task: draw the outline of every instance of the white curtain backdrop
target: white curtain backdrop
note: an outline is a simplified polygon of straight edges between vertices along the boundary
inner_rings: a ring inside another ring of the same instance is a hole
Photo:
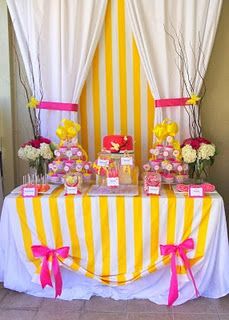
[[[7,0],[8,6],[16,34],[19,46],[25,66],[30,86],[36,98],[40,100],[43,90],[43,100],[57,102],[78,103],[81,91],[87,75],[100,35],[104,20],[107,4],[107,0],[32,0]],[[56,140],[55,130],[61,119],[65,117],[70,118],[77,119],[76,113],[72,112],[53,111],[41,110],[41,132],[43,136]]]
[[[202,85],[202,80],[197,70],[197,65],[203,77],[207,67],[213,45],[221,8],[222,0],[175,0],[171,1],[167,0],[154,0],[150,1],[146,0],[127,0],[128,10],[132,28],[145,72],[153,95],[155,99],[187,97],[187,92],[183,87],[180,75],[177,66],[186,74],[185,68],[175,51],[172,39],[165,31],[165,30],[175,38],[180,41],[181,45],[186,50],[186,63],[190,77],[195,93],[198,94]],[[177,121],[180,127],[180,140],[189,137],[188,120],[184,107],[173,107],[169,108],[156,108],[155,123],[160,122],[163,118],[167,117]],[[199,58],[198,55],[201,46],[201,52]],[[179,46],[178,41],[176,41],[177,48]]]

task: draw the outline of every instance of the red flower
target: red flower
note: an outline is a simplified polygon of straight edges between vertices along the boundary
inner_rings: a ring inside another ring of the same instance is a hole
[[[25,147],[26,145],[30,145],[35,148],[39,149],[40,148],[40,144],[43,143],[50,144],[51,142],[52,141],[48,139],[41,136],[37,139],[33,139],[22,145],[22,147]]]
[[[211,144],[212,143],[208,140],[202,137],[198,137],[200,138],[189,138],[184,141],[182,145],[183,148],[186,145],[191,145],[193,149],[198,150],[201,144],[203,143],[207,144]]]

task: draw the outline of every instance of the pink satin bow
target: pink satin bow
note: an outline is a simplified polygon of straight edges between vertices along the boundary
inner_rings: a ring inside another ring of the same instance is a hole
[[[55,298],[61,295],[62,289],[62,280],[58,259],[58,255],[62,258],[67,258],[69,253],[69,247],[63,247],[56,249],[51,249],[45,246],[41,245],[34,245],[31,247],[34,257],[38,258],[43,257],[42,265],[40,275],[40,281],[43,289],[46,285],[53,287],[51,279],[51,271],[52,272],[54,276],[55,284]],[[48,263],[50,257],[52,257],[52,268],[50,273]]]
[[[199,293],[192,273],[190,264],[189,260],[186,255],[186,250],[189,250],[194,249],[194,242],[192,238],[183,241],[181,244],[177,245],[160,245],[160,246],[161,255],[172,255],[171,258],[171,274],[170,287],[168,299],[168,305],[170,306],[175,302],[178,297],[178,283],[176,265],[176,255],[178,254],[181,258],[187,271],[189,272],[195,291],[196,296],[198,297]]]

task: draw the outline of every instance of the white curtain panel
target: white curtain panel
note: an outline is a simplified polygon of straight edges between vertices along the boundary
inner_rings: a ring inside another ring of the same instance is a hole
[[[74,103],[78,103],[83,85],[87,76],[90,65],[99,39],[104,20],[107,4],[107,0],[18,0],[7,0],[8,6],[16,34],[19,46],[25,66],[30,86],[36,98],[40,100],[43,92],[43,101]],[[73,112],[53,111],[41,110],[41,132],[43,136],[56,140],[55,130],[62,118],[68,118],[77,119],[77,115]]]
[[[173,41],[171,37],[175,38],[178,51],[180,54],[179,41],[185,52],[185,58],[189,76],[193,85],[195,93],[199,93],[203,82],[202,78],[205,74],[214,41],[216,31],[221,9],[222,0],[159,0],[127,0],[128,10],[132,28],[145,72],[153,95],[155,99],[188,97],[179,72],[177,66],[181,69],[188,81],[185,67],[178,55],[176,54]],[[171,107],[169,108],[156,108],[155,122],[157,123],[167,117],[178,122],[180,129],[180,133],[178,137],[181,141],[189,136],[188,123],[188,118],[186,113],[184,107]],[[200,74],[196,71],[199,67]]]

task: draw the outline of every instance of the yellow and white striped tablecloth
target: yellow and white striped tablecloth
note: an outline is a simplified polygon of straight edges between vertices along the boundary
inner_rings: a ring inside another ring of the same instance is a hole
[[[70,257],[63,262],[66,267],[107,284],[116,286],[129,283],[149,273],[154,272],[166,266],[169,262],[169,257],[165,258],[160,255],[159,244],[178,244],[190,237],[194,239],[195,249],[187,253],[192,265],[201,262],[206,253],[210,253],[215,227],[219,218],[217,207],[222,201],[221,197],[217,194],[199,199],[195,199],[182,195],[178,195],[168,188],[164,189],[160,197],[156,196],[147,197],[141,194],[136,197],[90,197],[86,195],[80,196],[64,196],[63,188],[59,187],[49,196],[45,195],[34,198],[24,198],[12,195],[8,196],[5,201],[10,207],[11,220],[14,225],[13,229],[19,254],[26,265],[28,271],[32,274],[36,273],[40,268],[41,260],[33,258],[31,246],[41,244],[53,248],[58,248],[64,246],[70,246]],[[181,265],[177,270],[181,273],[185,272]]]

